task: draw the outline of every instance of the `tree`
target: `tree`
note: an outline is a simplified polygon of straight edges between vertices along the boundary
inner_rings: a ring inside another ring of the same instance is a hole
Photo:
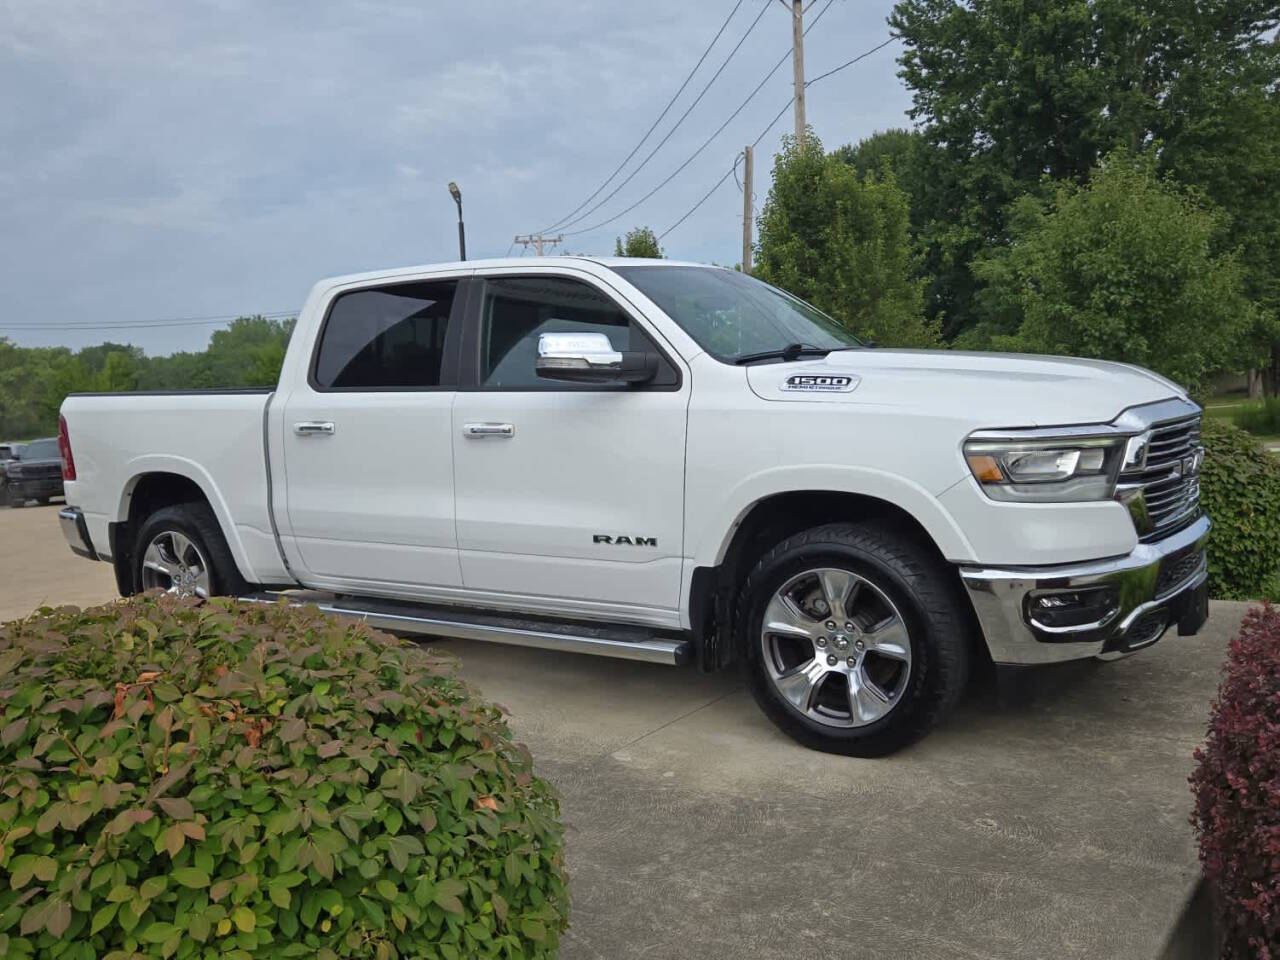
[[[1236,252],[1214,253],[1226,218],[1191,191],[1158,173],[1152,152],[1135,157],[1122,150],[1108,158],[1083,188],[1071,183],[1059,184],[1047,205],[1028,195],[1014,207],[1011,245],[976,262],[976,273],[986,283],[982,303],[992,319],[965,338],[973,345],[1116,360],[1147,366],[1192,389],[1202,387],[1211,373],[1239,361],[1245,335],[1254,324],[1254,308],[1245,295],[1241,266]]]
[[[978,285],[970,267],[980,252],[1005,241],[1011,203],[1023,194],[1051,191],[1048,181],[1084,182],[1103,156],[1120,147],[1136,152],[1158,143],[1177,156],[1183,136],[1204,139],[1197,126],[1233,97],[1275,87],[1275,44],[1268,36],[1278,20],[1274,0],[899,0],[889,21],[906,45],[899,72],[913,93],[912,117],[922,124],[923,135],[945,161],[930,166],[930,219],[921,232],[929,265],[939,273],[927,312],[944,320],[948,337],[976,323]],[[1244,126],[1232,131],[1237,138],[1276,138],[1274,121],[1268,131]],[[1233,218],[1242,212],[1221,196],[1213,196]]]
[[[21,348],[0,336],[0,440],[24,440],[56,431],[57,415],[65,396],[73,392],[183,389],[213,387],[260,386],[275,385],[294,323],[257,317],[240,317],[227,328],[213,334],[208,348],[202,352],[186,352],[164,357],[148,357],[136,346],[107,342],[72,352],[66,348]]]
[[[1274,46],[1243,66],[1248,75],[1235,84],[1214,84],[1205,96],[1212,97],[1211,108],[1184,119],[1175,139],[1162,150],[1162,165],[1182,182],[1196,185],[1229,215],[1229,243],[1239,247],[1246,292],[1258,307],[1256,323],[1248,338],[1255,349],[1248,366],[1251,394],[1280,395],[1280,100],[1275,83],[1265,84],[1265,78],[1280,75],[1273,62],[1280,49]]]
[[[814,304],[864,338],[889,346],[930,346],[938,343],[937,325],[926,321],[922,311],[923,280],[917,277],[910,235],[908,197],[896,186],[892,172],[861,176],[849,165],[826,153],[817,137],[810,132],[799,146],[793,137],[785,138],[782,152],[775,158],[772,186],[759,221],[759,239],[755,275]]]
[[[891,172],[898,186],[907,193],[912,202],[914,220],[916,201],[924,195],[921,182],[926,154],[932,149],[921,132],[897,128],[877,132],[855,144],[847,144],[836,149],[832,154],[839,161],[848,164],[861,176],[882,174],[886,171]]]
[[[615,256],[621,257],[644,258],[663,258],[664,254],[654,231],[646,226],[640,226],[628,231],[624,238],[617,238],[615,244]]]

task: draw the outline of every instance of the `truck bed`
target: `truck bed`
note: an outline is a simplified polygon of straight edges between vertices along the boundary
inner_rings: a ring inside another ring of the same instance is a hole
[[[169,473],[190,479],[204,492],[227,535],[229,547],[247,576],[259,582],[279,581],[284,573],[272,529],[264,437],[265,414],[274,390],[268,388],[78,394],[69,396],[62,409],[75,455],[77,481],[67,483],[67,498],[82,508],[95,547],[109,551],[108,524],[128,519],[130,498],[138,481],[148,474]]]

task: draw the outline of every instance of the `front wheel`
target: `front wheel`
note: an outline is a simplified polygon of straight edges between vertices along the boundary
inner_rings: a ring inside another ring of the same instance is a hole
[[[747,579],[740,598],[738,628],[745,649],[750,688],[758,704],[776,725],[802,744],[821,751],[865,757],[886,755],[927,734],[958,701],[968,676],[968,640],[962,599],[944,562],[921,545],[883,525],[841,523],[816,528],[791,536],[761,558]]]
[[[135,583],[141,592],[156,589],[176,595],[204,597],[243,594],[249,589],[238,570],[216,519],[209,507],[202,503],[185,503],[159,509],[148,518],[140,529],[135,548]]]

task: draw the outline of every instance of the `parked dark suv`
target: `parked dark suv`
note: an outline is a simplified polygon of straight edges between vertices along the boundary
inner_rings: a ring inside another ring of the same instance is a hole
[[[47,505],[51,498],[64,496],[61,460],[57,438],[46,438],[32,441],[21,448],[18,459],[8,461],[6,468],[6,482],[8,502],[11,507],[22,507],[31,499]]]
[[[7,488],[7,469],[9,462],[19,458],[23,444],[15,442],[0,443],[0,503],[8,503]]]

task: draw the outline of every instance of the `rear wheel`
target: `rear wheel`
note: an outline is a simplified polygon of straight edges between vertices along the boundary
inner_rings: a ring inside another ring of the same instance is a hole
[[[892,753],[928,732],[958,700],[968,675],[967,623],[960,598],[945,564],[924,547],[879,524],[832,524],[791,536],[761,558],[748,578],[740,598],[738,630],[745,649],[750,687],[760,707],[785,732],[810,748],[849,755],[876,756]]]
[[[240,595],[248,589],[236,566],[216,519],[208,506],[202,503],[186,503],[160,509],[150,516],[140,529],[135,549],[135,582],[141,591],[157,589],[180,596]]]

